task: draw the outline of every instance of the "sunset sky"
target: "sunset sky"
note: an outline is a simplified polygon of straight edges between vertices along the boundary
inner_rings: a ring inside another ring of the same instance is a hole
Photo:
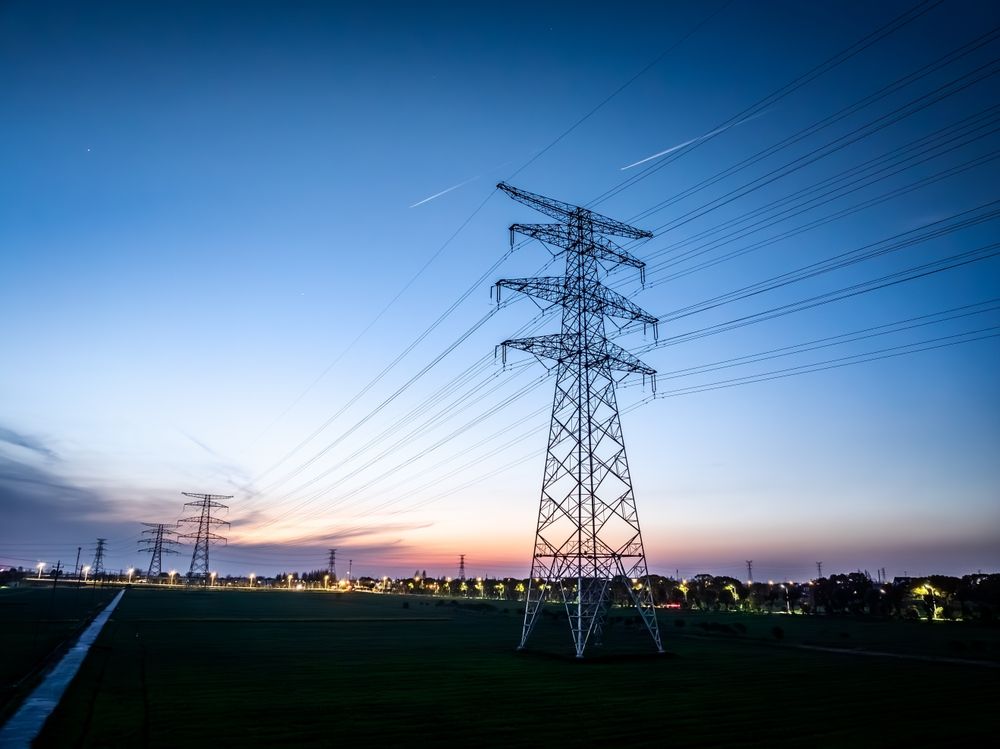
[[[108,538],[108,567],[146,566],[135,545],[143,522],[173,522],[184,515],[182,491],[229,495],[229,546],[211,549],[221,575],[319,569],[334,546],[341,575],[352,558],[354,574],[454,573],[464,552],[469,574],[528,574],[553,386],[540,363],[513,351],[505,368],[493,350],[506,337],[559,330],[559,315],[507,294],[498,309],[490,287],[498,278],[561,274],[563,263],[535,241],[509,251],[508,225],[547,220],[494,189],[500,180],[633,223],[656,235],[628,249],[649,263],[645,289],[628,268],[604,280],[661,319],[658,347],[640,328],[615,339],[659,371],[656,399],[648,385],[626,379],[618,395],[650,569],[661,574],[743,574],[750,558],[757,578],[808,578],[822,559],[825,572],[886,568],[889,575],[994,571],[1000,566],[1000,203],[1000,5],[977,3],[636,2],[588,9],[586,3],[22,2],[0,3],[0,421],[0,566],[73,563],[78,545],[89,564],[96,537]],[[871,258],[803,278],[784,275],[840,255],[875,248]],[[778,281],[732,302],[717,297],[769,279]],[[165,564],[187,572],[191,546]]]

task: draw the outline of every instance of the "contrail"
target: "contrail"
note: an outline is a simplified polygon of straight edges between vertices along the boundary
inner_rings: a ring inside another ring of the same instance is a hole
[[[734,123],[724,126],[705,134],[696,137],[657,153],[626,166],[619,168],[623,171],[645,163],[671,153],[694,143],[711,137],[731,128],[742,124],[762,116],[770,110],[765,110],[761,112]]]
[[[433,200],[461,187],[475,180],[479,179],[479,174],[466,180],[419,201],[409,206],[411,209]]]

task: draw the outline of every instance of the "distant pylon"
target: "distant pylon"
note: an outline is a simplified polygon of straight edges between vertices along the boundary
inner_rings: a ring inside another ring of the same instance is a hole
[[[746,560],[747,570],[748,575],[747,579],[748,583],[753,583],[753,576],[752,572],[753,560]]]
[[[516,200],[558,220],[552,224],[514,224],[510,228],[512,242],[515,232],[560,248],[566,257],[565,276],[499,280],[496,285],[499,303],[500,288],[515,290],[562,308],[561,333],[503,341],[504,357],[510,347],[556,362],[556,382],[532,564],[520,648],[525,647],[548,593],[558,596],[565,607],[577,657],[582,657],[589,642],[600,642],[614,581],[626,589],[659,653],[662,649],[615,391],[617,372],[653,377],[656,371],[605,337],[606,316],[656,328],[657,319],[599,281],[599,270],[610,266],[629,265],[644,274],[645,264],[605,237],[650,238],[652,234],[582,208],[534,194],[500,183],[497,187]]]
[[[211,542],[217,541],[226,542],[226,538],[213,532],[211,527],[219,525],[229,525],[229,523],[218,518],[212,516],[212,509],[229,509],[218,500],[231,499],[233,495],[217,495],[182,492],[183,495],[196,499],[196,501],[185,503],[185,507],[191,506],[200,509],[199,514],[178,520],[178,524],[183,523],[197,524],[196,530],[185,534],[178,534],[178,538],[194,539],[194,549],[188,576],[208,578],[210,570],[209,559],[209,549]]]
[[[337,582],[336,569],[336,548],[329,549],[328,568],[328,573],[332,582]]]
[[[170,547],[180,543],[171,536],[176,535],[175,527],[166,524],[142,523],[147,528],[141,532],[138,551],[151,554],[150,562],[147,573],[147,578],[159,577],[162,571],[162,554],[176,554],[180,552]]]
[[[822,578],[822,561],[818,561],[816,562],[817,572],[817,578]]]
[[[463,553],[459,558],[459,572],[458,576],[460,581],[466,581],[465,559],[465,555]]]
[[[91,575],[96,578],[104,573],[104,556],[106,549],[106,538],[98,538],[96,542],[94,561],[91,566]]]

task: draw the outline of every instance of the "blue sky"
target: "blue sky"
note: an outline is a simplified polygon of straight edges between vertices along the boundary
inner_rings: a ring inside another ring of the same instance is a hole
[[[367,385],[505,254],[508,224],[543,220],[492,189],[498,180],[583,205],[647,167],[666,164],[594,208],[657,232],[632,250],[651,264],[646,290],[624,272],[608,280],[657,316],[997,200],[996,75],[995,39],[785,149],[653,214],[645,211],[985,35],[1000,21],[991,3],[928,4],[916,19],[747,120],[691,147],[623,171],[623,167],[706,134],[916,4],[754,4],[636,3],[613,12],[572,4],[101,3],[5,3],[0,9],[0,160],[6,177],[0,181],[0,511],[0,564],[53,562],[108,536],[112,565],[142,564],[134,543],[141,521],[171,522],[181,514],[181,490],[231,494],[231,544],[215,555],[220,572],[321,567],[326,546],[337,546],[361,573],[453,572],[460,552],[476,572],[527,574],[552,385],[538,365],[502,369],[492,349],[535,316],[530,301],[506,304],[376,415],[370,412],[492,310],[489,281],[538,273],[550,258],[538,243],[515,251],[415,348],[313,439],[294,449]],[[650,564],[655,571],[738,573],[750,557],[762,576],[806,577],[820,558],[828,569],[959,573],[1000,566],[1000,392],[996,377],[1000,264],[988,257],[962,267],[642,355],[663,373],[963,307],[968,314],[887,335],[699,376],[660,380],[660,396],[673,389],[927,341],[982,340],[821,372],[652,401],[624,415],[624,424]],[[669,280],[697,260],[664,265],[717,226],[978,114],[983,118],[916,165],[697,257],[708,260],[925,179],[928,184],[730,260]],[[993,219],[891,253],[662,325],[661,337],[684,333],[986,246],[997,238]],[[976,74],[982,79],[790,175],[678,226],[669,223],[847,133]],[[562,138],[558,138],[666,50],[672,50]],[[651,394],[634,385],[620,391],[623,408]],[[486,412],[532,381],[536,385],[504,409]],[[452,380],[477,364],[476,376],[460,389]],[[633,333],[621,341],[634,350],[650,340]],[[455,398],[421,406],[441,387]],[[334,446],[292,477],[287,475],[335,441]]]

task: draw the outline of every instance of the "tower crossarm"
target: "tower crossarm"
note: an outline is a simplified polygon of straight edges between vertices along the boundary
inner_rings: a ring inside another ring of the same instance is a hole
[[[233,495],[221,495],[203,494],[188,492],[180,492],[185,496],[195,498],[213,503],[219,500],[233,499]],[[188,504],[196,504],[200,506],[204,502],[200,501],[195,503],[185,503]],[[210,506],[216,506],[215,503]]]
[[[225,521],[218,518],[206,516],[192,516],[178,519],[176,523],[205,523],[215,525],[231,525],[230,521]],[[177,534],[181,537],[185,537],[184,534]]]
[[[187,534],[182,534],[178,537],[188,539],[209,539],[215,541],[220,541],[227,544],[227,538],[225,537],[210,531],[204,531],[199,534],[198,532],[194,532]]]
[[[539,357],[562,362],[582,357],[583,365],[588,368],[599,368],[651,376],[655,375],[655,370],[621,347],[606,339],[601,340],[584,351],[580,350],[575,336],[563,334],[553,334],[541,336],[506,340],[501,345],[504,349],[511,348],[521,350]]]
[[[579,248],[578,251],[588,251],[603,262],[630,266],[638,269],[644,274],[645,263],[603,237],[594,236],[581,241],[578,233],[565,224],[514,224],[510,226],[511,236],[515,233],[534,238],[546,243],[568,249]]]
[[[651,238],[653,233],[632,226],[581,207],[559,201],[523,190],[501,182],[496,187],[519,202],[554,218],[561,220],[577,219],[586,221],[599,233],[635,239]]]
[[[609,316],[656,325],[657,319],[620,294],[597,282],[592,282],[585,285],[583,293],[587,301],[591,303],[601,312]],[[498,288],[507,288],[558,304],[566,306],[578,297],[576,293],[566,288],[566,279],[562,277],[540,277],[536,278],[502,279],[496,283]]]

